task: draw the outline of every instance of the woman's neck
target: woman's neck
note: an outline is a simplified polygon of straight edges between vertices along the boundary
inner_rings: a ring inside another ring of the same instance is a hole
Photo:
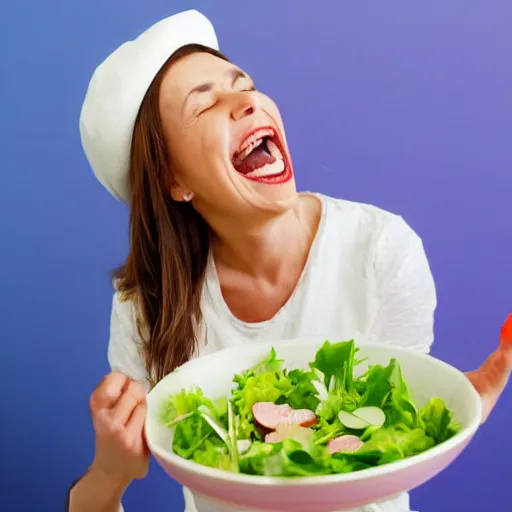
[[[321,207],[320,201],[315,196],[301,196],[295,207],[287,211],[280,216],[242,229],[240,221],[236,226],[224,226],[216,230],[216,239],[213,246],[215,260],[217,265],[243,273],[257,279],[264,279],[268,282],[278,282],[283,274],[290,272],[296,273],[297,269],[304,267],[309,251],[317,230],[320,217]]]

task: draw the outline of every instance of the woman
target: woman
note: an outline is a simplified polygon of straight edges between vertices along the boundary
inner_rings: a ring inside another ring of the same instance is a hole
[[[91,395],[91,408],[96,437],[96,452],[90,471],[71,489],[69,509],[73,512],[117,511],[124,491],[133,479],[146,476],[149,457],[143,436],[145,393],[153,383],[192,357],[237,344],[296,337],[321,336],[336,339],[359,337],[428,352],[433,339],[433,316],[436,304],[434,283],[420,239],[402,218],[377,208],[314,194],[297,194],[281,116],[274,102],[256,89],[250,77],[218,52],[214,30],[204,16],[192,10],[159,22],[134,41],[123,45],[99,67],[90,83],[81,118],[82,142],[97,179],[116,197],[131,204],[130,253],[117,275],[108,353],[112,371]],[[488,401],[486,415],[508,380],[511,356],[504,344],[479,371],[468,375]],[[408,495],[405,495],[363,510],[409,512]],[[186,492],[186,512],[216,510],[201,498]]]

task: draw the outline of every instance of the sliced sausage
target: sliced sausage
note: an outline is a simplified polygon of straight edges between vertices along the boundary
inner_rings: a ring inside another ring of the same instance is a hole
[[[329,441],[327,447],[328,453],[332,454],[337,453],[349,453],[354,452],[358,450],[362,447],[364,443],[357,436],[351,435],[343,435]]]
[[[296,410],[285,404],[281,405],[277,405],[270,402],[260,402],[253,405],[253,415],[256,421],[262,426],[272,430],[276,429],[278,425],[291,425],[310,426],[317,423],[316,415],[312,411],[305,409]]]

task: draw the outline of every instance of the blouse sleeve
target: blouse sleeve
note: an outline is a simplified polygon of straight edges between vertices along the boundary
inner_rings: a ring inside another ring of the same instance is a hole
[[[134,305],[132,300],[123,300],[118,291],[113,296],[110,327],[110,337],[108,347],[108,360],[112,371],[118,371],[133,379],[142,383],[149,392],[150,385],[143,359],[141,338],[138,332]]]
[[[428,354],[433,342],[434,318],[437,302],[435,285],[422,241],[412,228],[400,216],[391,216],[383,225],[377,237],[374,258],[375,281],[378,309],[368,333],[368,339],[402,346]]]

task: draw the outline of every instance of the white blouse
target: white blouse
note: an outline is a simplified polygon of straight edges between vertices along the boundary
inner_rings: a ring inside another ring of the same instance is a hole
[[[223,298],[213,260],[208,264],[201,305],[206,334],[200,345],[199,355],[240,344],[283,339],[321,337],[333,340],[357,339],[397,345],[428,353],[433,341],[433,326],[436,303],[435,285],[421,239],[402,218],[374,206],[337,199],[315,193],[322,203],[321,221],[305,267],[292,295],[282,309],[271,320],[255,323],[242,322],[232,314]],[[136,380],[149,384],[141,354],[133,304],[120,301],[119,296],[114,293],[108,356],[112,370],[117,370]],[[361,508],[354,512],[410,512],[408,495],[405,494],[394,500]],[[229,512],[225,508],[220,511],[185,489],[186,512]]]

